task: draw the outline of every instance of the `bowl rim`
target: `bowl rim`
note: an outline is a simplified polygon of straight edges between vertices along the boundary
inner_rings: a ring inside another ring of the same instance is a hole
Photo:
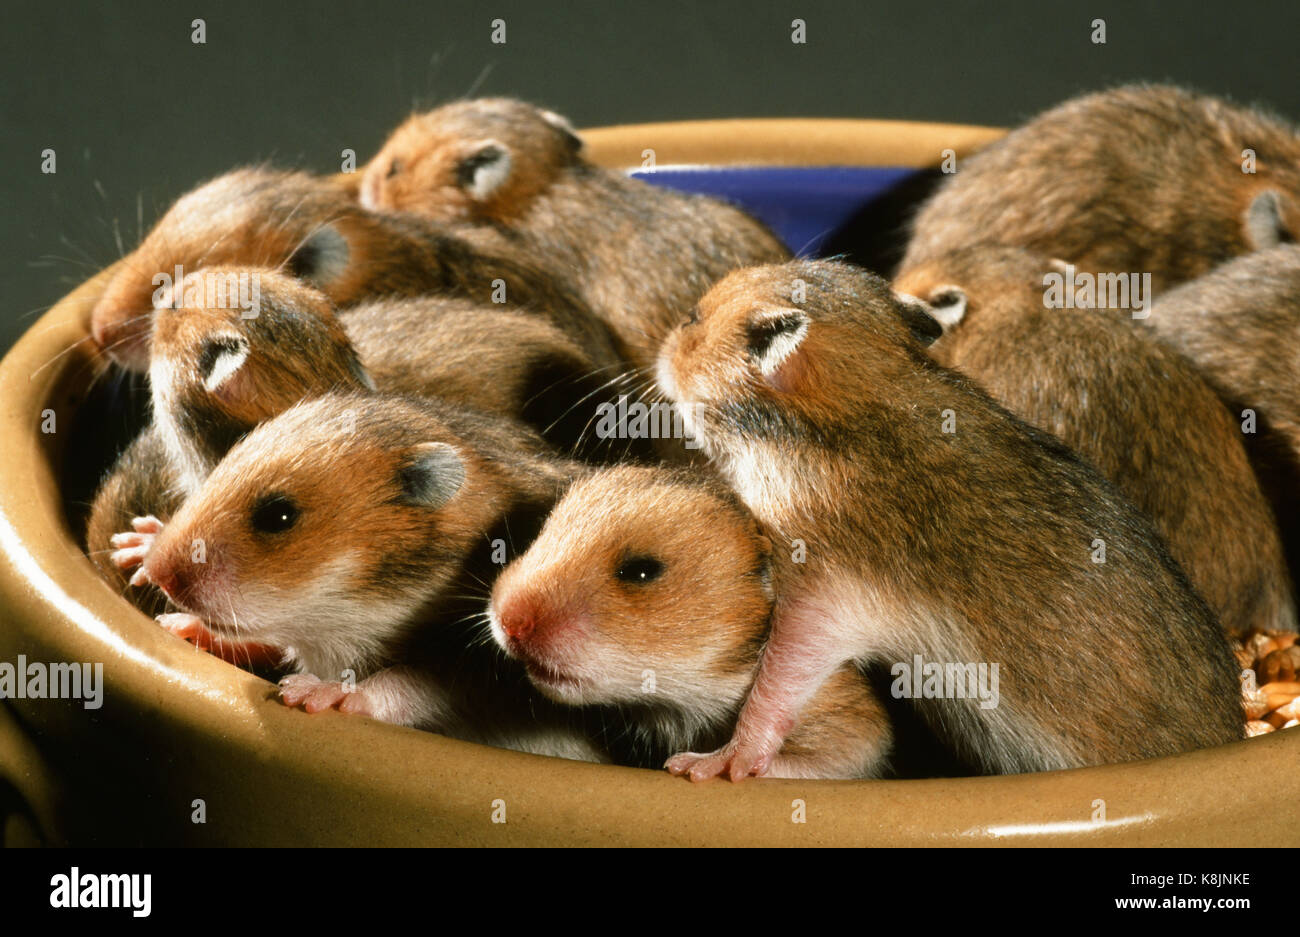
[[[694,784],[655,771],[578,763],[494,749],[333,713],[309,716],[276,703],[272,684],[196,650],[160,629],[98,577],[69,526],[54,470],[93,364],[87,341],[90,309],[112,271],[111,266],[74,290],[31,326],[0,364],[0,606],[0,657],[105,663],[105,708],[95,714],[51,701],[6,700],[41,745],[88,752],[87,761],[108,770],[127,770],[159,749],[185,754],[172,762],[174,784],[227,790],[233,816],[212,820],[199,837],[188,829],[150,834],[183,841],[270,844],[645,845],[1283,845],[1298,841],[1281,820],[1300,796],[1300,733],[1283,733],[1175,756],[1124,764],[1016,776],[896,781],[759,781]],[[585,130],[592,160],[614,169],[634,165],[646,146],[686,163],[794,165],[937,165],[945,138],[959,155],[1002,134],[1000,130],[909,122],[800,119],[680,122]],[[42,414],[53,411],[58,428],[52,435],[40,432]],[[491,822],[498,800],[506,806],[506,822]],[[278,811],[276,824],[255,824],[268,811]]]

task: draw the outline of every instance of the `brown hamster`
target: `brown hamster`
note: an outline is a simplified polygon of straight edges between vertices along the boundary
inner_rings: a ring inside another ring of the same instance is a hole
[[[513,682],[480,653],[477,665],[465,623],[481,613],[488,578],[513,547],[519,549],[576,469],[520,424],[430,399],[354,393],[330,394],[300,403],[258,426],[237,443],[158,535],[141,568],[146,578],[217,634],[279,647],[298,676],[284,683],[285,702],[365,713],[379,719],[557,754],[591,752],[580,731],[564,729],[578,717],[559,708],[553,721],[528,709],[535,700],[519,673]],[[195,544],[202,544],[202,562],[195,562]],[[349,675],[358,682],[349,694]]]
[[[489,608],[493,637],[506,652],[523,663],[534,685],[549,698],[574,706],[617,706],[621,713],[605,736],[631,753],[612,757],[622,763],[659,765],[677,750],[725,743],[750,685],[767,628],[772,602],[768,540],[734,494],[702,474],[623,465],[578,478],[552,511],[534,544],[496,579]],[[812,698],[767,773],[776,777],[841,778],[878,776],[885,765],[890,739],[889,721],[862,674],[852,665],[837,670]]]
[[[1300,237],[1300,139],[1295,128],[1267,114],[1169,85],[1131,85],[1072,99],[1043,114],[966,160],[918,212],[900,272],[958,248],[980,244],[1017,246],[1062,259],[1089,273],[1150,272],[1153,293],[1200,275],[1224,259]],[[1249,149],[1255,152],[1254,173],[1243,172]]]
[[[625,358],[649,373],[660,342],[711,284],[733,268],[786,259],[790,254],[769,230],[737,208],[703,196],[675,193],[591,164],[582,156],[582,142],[566,121],[551,112],[511,99],[461,100],[411,118],[396,130],[367,167],[361,188],[361,204],[376,210],[416,212],[435,219],[470,226],[475,244],[500,250],[519,244],[548,268],[568,272],[596,314],[602,316],[617,338]]]
[[[154,353],[149,361],[153,422],[118,458],[94,497],[87,528],[87,552],[108,581],[125,593],[128,583],[142,587],[129,594],[135,604],[148,613],[157,615],[167,607],[163,595],[133,574],[165,521],[175,513],[185,496],[198,490],[207,475],[229,448],[254,425],[284,410],[302,398],[336,389],[366,389],[374,386],[324,295],[295,279],[269,271],[217,267],[189,274],[177,290],[167,291],[151,322]],[[250,309],[234,301],[241,291],[257,305]]]
[[[1296,397],[1300,384],[1300,362],[1292,350],[1300,333],[1300,245],[1283,245],[1234,259],[1199,278],[1159,297],[1144,325],[1144,331],[1187,358],[1228,405],[1281,524],[1293,575],[1300,574],[1300,406]]]
[[[1151,520],[1173,556],[1230,634],[1241,635],[1255,629],[1296,629],[1296,613],[1289,574],[1272,509],[1259,486],[1247,456],[1238,423],[1187,360],[1141,335],[1130,325],[1098,310],[1047,308],[1044,279],[1059,269],[1051,260],[1017,248],[972,247],[921,264],[894,281],[895,290],[924,299],[944,326],[944,334],[929,349],[938,362],[974,378],[995,400],[1026,421],[1057,436],[1104,474]]]
[[[999,406],[971,380],[938,364],[924,350],[942,331],[921,305],[901,301],[879,277],[838,262],[796,262],[738,271],[717,285],[665,344],[658,373],[666,395],[689,412],[704,448],[779,546],[784,540],[803,550],[774,549],[776,602],[770,636],[732,741],[712,755],[678,755],[668,768],[696,779],[727,773],[734,779],[765,772],[806,702],[829,675],[849,661],[890,664],[894,695],[908,697],[939,737],[981,770],[995,774],[1054,769],[1163,755],[1241,738],[1244,724],[1234,661],[1225,634],[1145,518],[1094,469],[1053,437],[1023,422]],[[999,688],[985,696],[983,672]],[[934,667],[947,682],[931,686]]]
[[[592,316],[571,288],[554,273],[544,271],[507,244],[505,256],[495,256],[475,248],[443,227],[413,216],[381,215],[364,210],[356,201],[356,182],[264,168],[246,168],[218,177],[180,198],[125,260],[92,311],[91,331],[96,344],[121,365],[137,370],[147,368],[149,323],[155,301],[171,286],[178,267],[184,275],[215,266],[258,267],[286,272],[312,283],[341,308],[368,298],[436,293],[462,296],[488,303],[504,297],[510,305],[526,306],[550,317],[569,334],[581,335],[587,352],[608,364],[617,360],[608,330]]]

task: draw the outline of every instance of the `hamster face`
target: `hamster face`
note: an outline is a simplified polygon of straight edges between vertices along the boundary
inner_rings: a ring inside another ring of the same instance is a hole
[[[279,269],[309,280],[328,291],[350,265],[345,208],[355,203],[342,184],[297,173],[245,168],[220,177],[181,197],[164,215],[110,281],[91,313],[91,334],[97,346],[123,367],[141,371],[148,367],[150,324],[154,308],[168,291],[174,291],[177,267],[184,277],[203,268],[227,265]]]
[[[414,212],[443,221],[507,220],[524,212],[530,200],[576,160],[582,145],[570,125],[557,115],[511,99],[483,99],[453,103],[410,119],[397,129],[366,169],[361,186],[361,205],[373,210]]]
[[[655,468],[624,466],[581,477],[554,508],[536,542],[498,577],[488,609],[493,637],[509,655],[523,661],[532,682],[548,697],[570,704],[678,705],[709,708],[727,702],[719,696],[743,697],[765,635],[772,601],[768,577],[768,543],[752,518],[728,493],[700,481]]]
[[[898,375],[916,367],[916,355],[942,332],[922,303],[894,296],[880,278],[842,263],[800,261],[734,271],[703,296],[691,320],[677,328],[664,342],[657,367],[657,381],[663,393],[681,407],[684,422],[697,429],[707,452],[717,455],[710,439],[721,433],[780,435],[802,431],[790,422],[828,424],[850,417],[863,401],[882,397]]]
[[[374,389],[326,296],[289,276],[255,268],[217,267],[187,275],[179,288],[165,293],[153,315],[150,377],[157,405],[167,408],[203,400],[235,421],[250,426],[285,410],[306,396],[316,396],[332,390]]]
[[[480,466],[451,432],[404,412],[401,400],[360,395],[333,395],[299,405],[257,428],[235,446],[160,534],[144,563],[146,575],[178,605],[204,619],[213,630],[332,660],[340,667],[358,665],[454,579],[467,546],[479,536],[493,499],[479,480]]]

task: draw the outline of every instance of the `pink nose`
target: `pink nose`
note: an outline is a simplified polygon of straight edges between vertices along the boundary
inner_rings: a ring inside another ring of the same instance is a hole
[[[91,336],[97,347],[111,356],[126,367],[143,369],[148,367],[147,341],[149,332],[150,319],[147,313],[133,316],[123,310],[101,304],[93,310],[91,324]]]
[[[186,583],[183,577],[175,567],[164,563],[153,565],[146,563],[146,570],[150,581],[163,591],[172,601],[178,604],[182,604],[183,594],[186,588]]]
[[[537,625],[537,618],[532,609],[527,607],[521,601],[514,601],[500,611],[500,620],[503,631],[513,640],[519,642],[525,642],[534,632]]]

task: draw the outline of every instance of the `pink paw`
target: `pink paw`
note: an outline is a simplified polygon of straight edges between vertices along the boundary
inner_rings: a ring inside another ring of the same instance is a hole
[[[170,633],[193,643],[205,640],[210,637],[210,633],[199,617],[188,613],[166,613],[156,616],[156,620]]]
[[[279,686],[282,701],[288,706],[295,707],[302,705],[306,712],[315,713],[334,708],[344,708],[340,704],[346,702],[349,696],[354,695],[340,682],[326,682],[311,674],[292,674],[281,679]],[[342,710],[352,712],[351,708]]]
[[[687,775],[694,783],[726,774],[733,783],[751,776],[762,776],[768,769],[776,752],[764,752],[761,747],[743,744],[734,740],[718,750],[708,754],[684,753],[673,756],[665,764],[665,768],[674,775]]]
[[[111,560],[116,566],[125,571],[140,565],[153,545],[154,541],[163,528],[163,523],[153,516],[133,518],[132,522],[133,532],[126,532],[113,535],[109,544],[115,548],[110,556]],[[142,568],[131,577],[130,584],[136,586],[147,584],[149,581]]]

